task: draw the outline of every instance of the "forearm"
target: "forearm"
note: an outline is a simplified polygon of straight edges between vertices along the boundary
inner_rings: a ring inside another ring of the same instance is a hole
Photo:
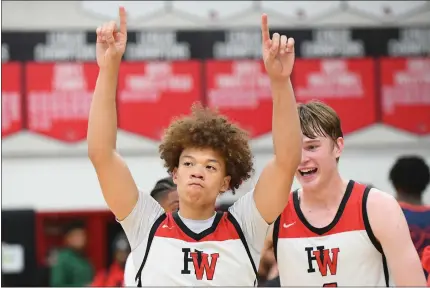
[[[101,155],[107,155],[113,152],[116,147],[117,121],[116,102],[116,93],[119,69],[119,65],[115,65],[110,67],[100,68],[90,109],[87,136],[89,157],[97,157]]]
[[[283,82],[276,82],[272,81],[271,84],[273,103],[272,129],[274,150],[276,162],[285,165],[298,165],[300,161],[301,157],[302,138],[299,118],[297,110],[297,106],[292,85],[290,79]]]
[[[417,255],[416,251],[411,251],[411,253],[407,255],[402,251],[400,257],[394,256],[390,257],[389,258],[387,254],[388,265],[393,275],[394,283],[396,286],[403,287],[407,286],[424,287],[427,285],[426,280],[423,268],[421,264]],[[406,266],[408,269],[404,270]]]

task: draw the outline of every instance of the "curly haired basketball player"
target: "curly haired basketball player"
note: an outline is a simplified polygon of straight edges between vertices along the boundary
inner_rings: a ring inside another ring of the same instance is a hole
[[[254,190],[242,197],[225,213],[215,211],[215,203],[218,195],[237,188],[252,175],[253,162],[246,133],[223,116],[199,106],[194,106],[191,115],[177,119],[167,129],[159,149],[161,158],[176,184],[179,197],[179,212],[166,213],[150,195],[139,191],[127,166],[115,150],[117,124],[115,101],[118,71],[126,45],[127,35],[125,10],[120,8],[120,30],[116,29],[115,22],[110,22],[97,29],[97,62],[100,68],[90,112],[87,137],[89,157],[96,171],[105,200],[125,231],[131,246],[134,263],[137,270],[136,279],[138,286],[153,285],[176,286],[207,286],[220,285],[251,286],[256,284],[256,268],[259,264],[260,254],[269,226],[278,216],[287,204],[289,191],[301,157],[301,133],[295,99],[290,79],[294,61],[294,39],[276,33],[270,38],[266,15],[262,15],[262,47],[264,64],[271,83],[273,103],[272,127],[274,150],[273,160],[264,168]]]

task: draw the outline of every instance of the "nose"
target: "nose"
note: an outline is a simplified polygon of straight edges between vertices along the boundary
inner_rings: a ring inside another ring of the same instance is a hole
[[[196,171],[192,173],[191,176],[193,178],[197,178],[203,180],[203,174],[199,172]]]
[[[308,160],[309,162],[309,158],[307,152],[308,151],[303,150],[302,152],[301,163],[302,164],[307,162]]]
[[[191,174],[191,178],[197,178],[201,180],[205,179],[204,178],[203,171],[202,173],[202,168],[198,165],[196,165],[193,170]]]

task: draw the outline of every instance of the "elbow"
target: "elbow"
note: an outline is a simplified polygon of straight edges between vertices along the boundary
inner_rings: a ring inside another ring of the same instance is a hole
[[[87,139],[87,154],[89,159],[93,162],[95,161],[92,161],[100,157],[100,153],[99,153],[97,148],[88,136]]]
[[[284,171],[292,171],[293,175],[295,173],[299,166],[301,161],[301,150],[298,151],[293,153],[289,153],[283,157],[276,157],[276,162],[278,167],[279,167]]]
[[[92,163],[98,162],[95,160],[100,157],[99,156],[96,150],[97,149],[93,149],[89,147],[88,148],[87,153],[88,157]]]
[[[283,147],[282,146],[281,151],[275,151],[275,156],[277,161],[280,165],[288,167],[288,168],[293,167],[295,171],[300,164],[302,157],[302,141],[301,137],[297,140],[293,140],[289,146],[290,147]]]
[[[95,146],[89,144],[88,147],[87,151],[87,155],[90,160],[94,166],[98,164],[96,163],[104,162],[113,155],[114,151],[112,150],[103,149],[99,147]]]

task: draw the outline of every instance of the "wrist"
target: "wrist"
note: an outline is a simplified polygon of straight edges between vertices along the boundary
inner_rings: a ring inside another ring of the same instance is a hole
[[[100,75],[113,76],[117,76],[117,75],[119,72],[120,62],[118,63],[110,62],[112,63],[107,63],[107,64],[100,67],[99,72]]]
[[[288,78],[280,79],[270,79],[270,84],[273,90],[277,88],[282,89],[287,87],[291,85],[291,81],[289,76]]]

